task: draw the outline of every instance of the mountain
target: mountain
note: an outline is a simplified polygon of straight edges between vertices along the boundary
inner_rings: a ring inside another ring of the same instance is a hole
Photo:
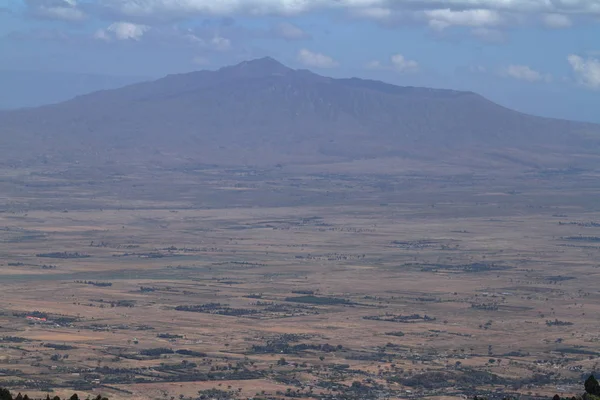
[[[370,158],[399,157],[424,161],[444,161],[484,167],[490,159],[529,168],[543,167],[596,166],[600,152],[600,126],[591,124],[535,117],[504,108],[472,92],[396,86],[376,81],[357,79],[332,79],[304,70],[291,69],[270,58],[263,58],[212,71],[202,71],[168,76],[158,80],[80,96],[60,104],[0,113],[0,134],[11,162],[62,161],[88,163],[121,162],[173,162],[190,161],[231,165],[254,164],[334,162]]]

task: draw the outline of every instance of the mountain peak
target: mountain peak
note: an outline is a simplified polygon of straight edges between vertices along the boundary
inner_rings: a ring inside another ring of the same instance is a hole
[[[259,77],[275,75],[284,75],[293,71],[293,69],[289,68],[273,58],[269,57],[265,57],[242,62],[235,65],[222,68],[218,71],[232,73],[237,76],[250,77]]]
[[[525,168],[564,168],[571,166],[596,168],[600,150],[600,127],[528,116],[505,108],[467,92],[398,86],[376,81],[328,78],[303,70],[291,69],[269,57],[247,61],[215,71],[203,71],[174,75],[155,81],[87,95],[61,104],[0,114],[0,139],[11,155],[7,162],[37,162],[40,153],[64,161],[87,158],[103,163],[127,161],[134,149],[139,160],[153,160],[157,149],[168,163],[188,158],[221,165],[273,165],[277,163],[317,163],[399,157],[405,159],[432,160],[438,165],[445,163],[467,167],[485,167],[506,161]],[[563,153],[573,156],[554,156]]]

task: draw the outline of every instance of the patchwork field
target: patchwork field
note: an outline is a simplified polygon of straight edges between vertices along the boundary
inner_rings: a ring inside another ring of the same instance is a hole
[[[526,173],[468,173],[449,168],[445,176],[401,169],[383,174],[373,173],[378,165],[361,164],[318,167],[226,170],[209,166],[123,170],[116,166],[93,170],[70,167],[40,172],[16,166],[6,169],[0,184],[0,252],[0,386],[44,396],[49,392],[63,395],[108,395],[111,399],[282,398],[331,399],[409,398],[456,398],[481,394],[530,398],[579,394],[583,375],[597,370],[600,308],[600,212],[598,176],[577,171],[533,171]]]

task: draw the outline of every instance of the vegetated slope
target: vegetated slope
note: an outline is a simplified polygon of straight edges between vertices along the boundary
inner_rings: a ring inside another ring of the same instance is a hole
[[[395,86],[375,81],[356,79],[335,79],[320,76],[305,70],[292,70],[268,57],[213,71],[204,71],[168,76],[162,79],[78,97],[64,103],[32,109],[0,113],[0,136],[15,160],[52,159],[85,161],[146,160],[152,157],[167,160],[193,159],[197,161],[228,164],[255,164],[308,161],[312,162],[397,156],[435,160],[441,158],[463,158],[478,154],[491,154],[510,160],[516,150],[520,161],[529,154],[560,154],[561,164],[571,165],[595,159],[600,144],[600,127],[596,125],[534,117],[504,108],[470,92]]]

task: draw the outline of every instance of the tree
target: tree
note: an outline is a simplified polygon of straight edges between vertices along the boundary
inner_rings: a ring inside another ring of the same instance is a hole
[[[594,376],[592,373],[586,380],[584,384],[585,390],[588,394],[595,395],[597,396],[600,395],[600,384]]]
[[[8,389],[0,388],[0,400],[13,400],[12,395]]]

